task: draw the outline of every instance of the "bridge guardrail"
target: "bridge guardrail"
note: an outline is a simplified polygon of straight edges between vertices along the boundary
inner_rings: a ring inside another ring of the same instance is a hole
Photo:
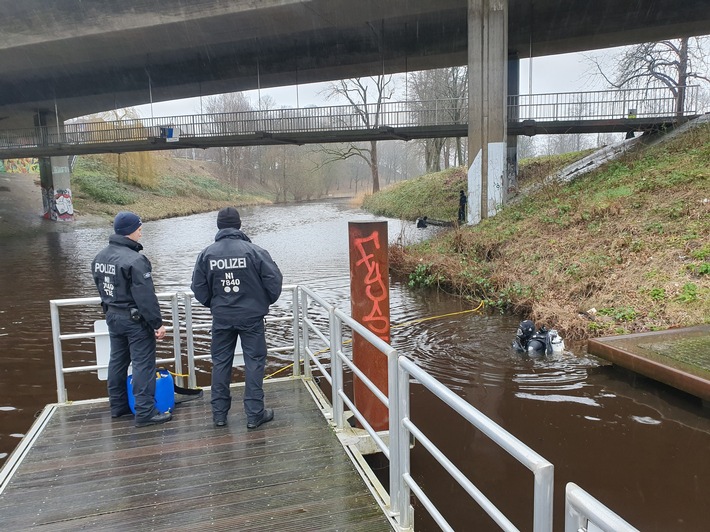
[[[107,121],[70,120],[63,124],[15,130],[0,130],[0,151],[37,148],[56,148],[69,149],[73,146],[116,145],[139,142],[157,146],[171,140],[181,140],[173,143],[177,149],[191,139],[212,139],[242,137],[257,139],[271,135],[322,132],[374,131],[403,128],[464,126],[468,123],[467,100],[463,98],[380,103],[363,106],[346,105],[300,108],[291,108]],[[538,122],[555,121],[620,120],[652,118],[673,118],[696,115],[698,111],[698,86],[679,87],[682,97],[682,112],[677,110],[678,100],[667,88],[657,88],[522,95],[508,96],[508,122],[534,121]],[[171,139],[166,138],[163,132],[168,126],[175,132]]]

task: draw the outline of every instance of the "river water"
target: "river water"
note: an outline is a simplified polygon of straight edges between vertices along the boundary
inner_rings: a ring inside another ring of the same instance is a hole
[[[708,530],[707,495],[710,482],[710,415],[696,399],[638,376],[628,374],[587,355],[583,346],[573,346],[556,358],[528,358],[515,353],[510,346],[519,318],[471,310],[465,302],[442,293],[409,290],[404,281],[391,281],[392,343],[458,394],[555,465],[555,530],[562,530],[565,483],[574,481],[640,530],[695,531]],[[96,295],[89,270],[90,259],[104,246],[111,231],[109,223],[46,224],[21,237],[3,237],[0,264],[2,303],[0,307],[0,467],[45,404],[57,401],[48,300]],[[382,220],[340,202],[241,208],[243,229],[255,243],[269,250],[283,272],[286,283],[305,283],[344,310],[349,311],[347,221]],[[440,406],[438,400],[413,384],[412,418],[521,530],[531,530],[533,475],[487,442],[486,438]],[[153,266],[158,291],[188,289],[195,256],[214,239],[215,212],[145,223],[142,242]],[[456,530],[494,530],[498,529],[417,445],[412,452],[413,475]],[[103,385],[92,376],[67,378],[71,399],[91,398],[103,393]],[[415,229],[414,224],[388,220],[390,240],[414,241],[434,234],[439,228]],[[437,530],[436,526],[417,505],[416,530]],[[84,349],[73,362],[94,363],[91,349]],[[446,314],[452,315],[397,328],[398,324]],[[284,363],[277,359],[271,362],[266,372]]]

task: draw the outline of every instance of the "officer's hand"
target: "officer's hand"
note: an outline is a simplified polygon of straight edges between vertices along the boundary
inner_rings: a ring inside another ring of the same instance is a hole
[[[157,339],[161,339],[165,337],[166,333],[166,331],[165,326],[161,326],[159,329],[155,330],[155,335]]]

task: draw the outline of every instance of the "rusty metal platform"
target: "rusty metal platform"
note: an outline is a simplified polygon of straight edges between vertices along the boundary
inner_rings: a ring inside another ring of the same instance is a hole
[[[588,352],[620,366],[694,395],[706,401],[710,401],[710,324],[701,326],[673,329],[669,330],[592,339],[588,344]]]
[[[2,530],[75,530],[79,529],[170,530],[210,527],[215,530],[310,530],[390,531],[390,523],[319,409],[306,385],[299,378],[265,382],[266,403],[275,410],[275,420],[255,430],[247,430],[242,407],[243,386],[233,387],[233,404],[227,428],[213,428],[208,392],[204,398],[176,405],[174,420],[166,424],[136,429],[130,416],[112,421],[106,401],[50,406],[43,425],[0,495],[0,521]]]

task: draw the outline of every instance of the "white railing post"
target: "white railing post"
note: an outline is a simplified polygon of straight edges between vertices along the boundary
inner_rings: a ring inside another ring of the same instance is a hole
[[[310,349],[309,334],[309,327],[307,323],[308,315],[308,293],[303,292],[301,299],[300,297],[301,311],[301,315],[303,319],[302,325],[302,338],[303,360],[303,370],[304,374],[307,378],[311,378],[311,370],[309,350]],[[300,357],[294,360],[294,376],[301,376]]]
[[[178,382],[180,386],[184,386],[184,380],[182,366],[181,341],[180,331],[179,310],[178,294],[174,293],[171,297],[171,306],[173,331],[173,344],[175,372],[177,375]]]
[[[534,499],[533,532],[552,532],[553,528],[553,502],[554,480],[554,467],[550,462],[540,467],[534,471]]]
[[[299,332],[300,320],[300,295],[298,286],[294,286],[292,290],[292,312],[293,316],[292,327],[292,333],[294,342],[293,365],[293,375],[296,376],[300,375],[300,336]]]
[[[574,483],[570,482],[566,485],[565,496],[565,513],[564,532],[577,532],[585,530],[597,530],[605,532],[639,532],[638,530]]]
[[[340,393],[343,389],[343,363],[339,356],[342,349],[342,326],[340,318],[335,313],[335,309],[331,308],[329,312],[329,319],[331,322],[331,378],[332,384],[331,401],[333,408],[333,420],[338,431],[344,429],[344,404]]]
[[[53,342],[54,352],[55,370],[57,389],[57,396],[59,404],[67,401],[67,395],[64,379],[62,349],[60,335],[61,335],[60,322],[58,306],[54,301],[50,301],[50,308]]]
[[[401,416],[400,411],[401,405],[400,398],[401,394],[398,370],[398,355],[396,350],[392,350],[387,354],[388,380],[389,418],[388,417],[389,440],[390,457],[389,462],[390,506],[393,513],[401,513],[401,508],[399,507],[401,487],[399,483],[402,477],[400,470],[401,462],[399,455],[401,448],[399,441],[401,435],[399,431]]]
[[[402,420],[409,419],[410,413],[409,390],[409,373],[397,363],[398,393],[398,416],[396,429],[397,435],[397,457],[398,461],[397,470],[397,476],[390,475],[391,491],[395,485],[398,497],[396,508],[399,514],[399,523],[401,529],[408,529],[413,527],[413,518],[410,505],[410,487],[403,479],[410,474],[410,434]],[[392,427],[390,429],[392,435]]]
[[[183,298],[185,309],[185,323],[187,347],[188,369],[188,386],[193,389],[197,386],[195,373],[194,344],[193,322],[192,309],[192,294],[188,293],[184,293]]]

